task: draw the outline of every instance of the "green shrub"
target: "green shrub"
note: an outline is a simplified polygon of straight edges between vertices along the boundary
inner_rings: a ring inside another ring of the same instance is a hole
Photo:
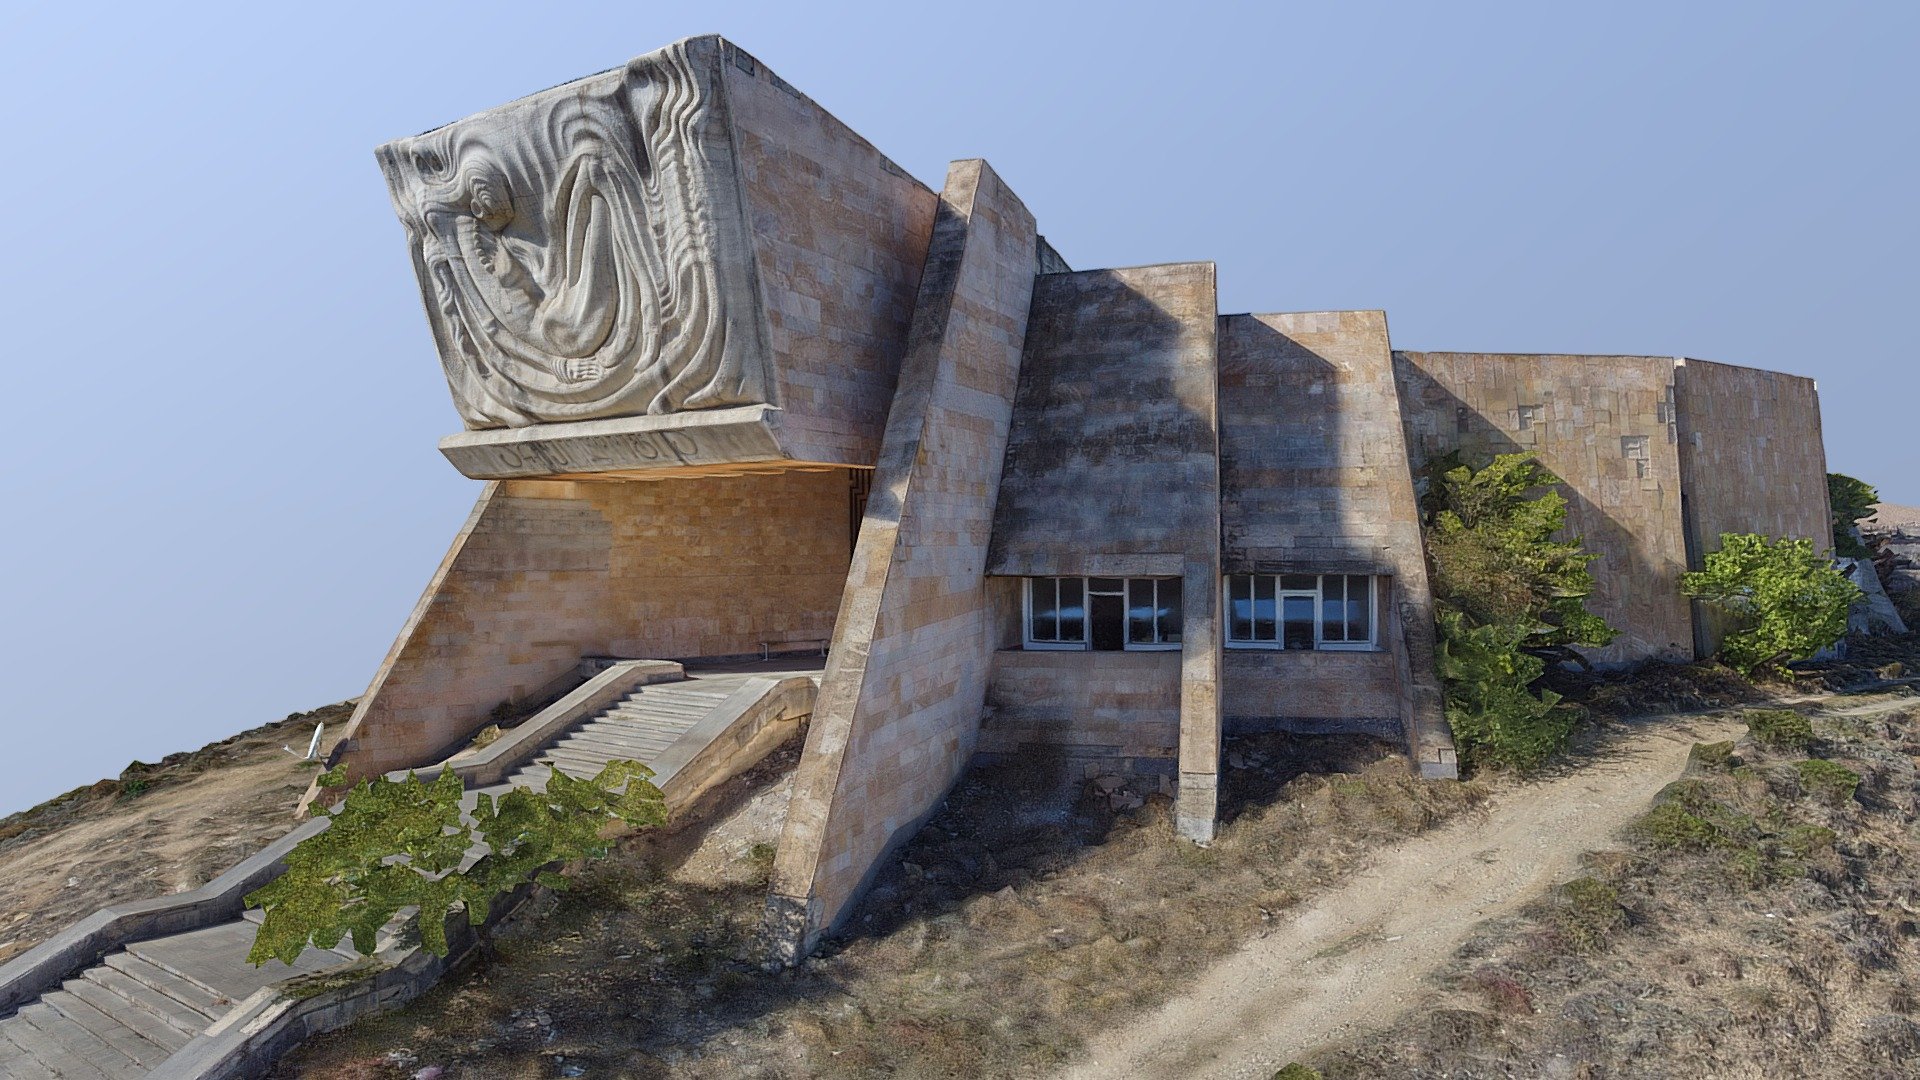
[[[1833,849],[1837,840],[1837,835],[1833,830],[1814,825],[1795,825],[1789,827],[1781,836],[1781,846],[1784,853],[1790,857],[1799,860],[1806,860]]]
[[[1857,522],[1873,513],[1875,505],[1879,500],[1877,490],[1864,482],[1843,474],[1829,473],[1827,479],[1834,550],[1840,555],[1859,558],[1869,557],[1870,553],[1858,537],[1856,530]]]
[[[1616,633],[1584,606],[1595,585],[1588,566],[1596,556],[1584,552],[1578,539],[1555,539],[1566,524],[1566,500],[1552,487],[1558,479],[1527,454],[1501,455],[1477,470],[1462,463],[1457,454],[1437,460],[1424,471],[1423,521],[1432,568],[1438,633],[1437,667],[1444,686],[1446,715],[1463,758],[1470,766],[1492,765],[1526,769],[1542,764],[1563,746],[1575,719],[1554,692],[1534,689],[1549,660],[1580,660],[1574,645],[1605,645]]]
[[[1322,1080],[1322,1074],[1316,1070],[1297,1062],[1292,1062],[1273,1074],[1272,1080]]]
[[[1673,801],[1658,805],[1637,822],[1635,829],[1655,848],[1667,850],[1705,850],[1717,844],[1719,835],[1710,822]]]
[[[1787,710],[1749,710],[1743,715],[1750,735],[1761,745],[1774,749],[1803,751],[1813,744],[1814,736],[1810,721],[1800,714]]]
[[[1575,951],[1583,953],[1597,952],[1604,948],[1616,933],[1628,925],[1628,915],[1621,905],[1619,889],[1595,878],[1583,877],[1567,883],[1560,888],[1561,903],[1555,914],[1555,922]]]
[[[1810,797],[1833,806],[1839,806],[1851,801],[1862,778],[1857,773],[1836,763],[1822,759],[1811,759],[1800,762],[1796,767],[1802,787]]]
[[[664,796],[648,779],[653,772],[637,761],[613,761],[592,779],[578,780],[554,769],[543,792],[515,787],[497,799],[483,792],[469,815],[462,815],[463,784],[449,768],[428,784],[412,773],[402,780],[378,778],[354,786],[332,818],[328,829],[299,843],[288,853],[286,873],[245,897],[246,906],[266,909],[247,960],[257,965],[276,958],[290,964],[307,947],[330,948],[349,935],[360,954],[374,955],[377,932],[405,907],[418,906],[421,944],[435,956],[448,954],[444,916],[454,905],[464,905],[471,924],[483,923],[495,898],[532,878],[558,890],[566,887],[565,879],[543,869],[556,862],[604,855],[611,845],[599,835],[612,820],[639,827],[666,821]],[[490,850],[470,866],[461,868],[467,851],[482,842]],[[346,774],[336,769],[325,777],[337,787]]]
[[[1735,628],[1724,636],[1721,648],[1722,659],[1745,674],[1779,669],[1787,662],[1805,659],[1842,638],[1846,631],[1848,609],[1862,596],[1860,589],[1808,540],[1772,539],[1759,535],[1727,533],[1720,536],[1721,548],[1705,557],[1703,570],[1683,574],[1683,590],[1688,596],[1709,603],[1729,615]]]

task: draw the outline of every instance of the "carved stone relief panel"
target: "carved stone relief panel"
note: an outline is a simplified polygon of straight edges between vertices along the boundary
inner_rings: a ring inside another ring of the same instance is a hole
[[[457,406],[468,428],[477,429],[767,403],[770,382],[747,228],[721,91],[718,49],[699,39],[653,53],[614,69],[380,148],[379,158],[409,244],[437,346]]]

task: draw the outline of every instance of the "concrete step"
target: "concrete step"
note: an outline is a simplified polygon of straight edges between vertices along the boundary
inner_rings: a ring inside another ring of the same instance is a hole
[[[103,966],[144,985],[202,1016],[207,1024],[222,1016],[236,1001],[132,954],[123,952],[104,957]]]
[[[86,971],[82,978],[123,999],[130,1005],[144,1010],[187,1037],[195,1036],[206,1030],[213,1018],[111,966],[103,965]]]
[[[654,714],[607,712],[587,721],[582,727],[604,724],[619,729],[627,730],[669,732],[676,736],[692,729],[704,718],[666,717]]]
[[[132,1030],[143,1038],[169,1052],[185,1044],[189,1036],[157,1015],[96,983],[81,978],[64,981],[61,991],[47,996],[48,1002],[66,1010],[54,1000],[71,998],[90,1007]]]
[[[265,986],[296,976],[330,970],[342,964],[341,956],[329,950],[307,947],[290,966],[274,959],[256,967],[245,960],[256,934],[255,925],[243,919],[236,920],[184,933],[130,945],[126,952],[209,990],[228,1008]]]
[[[124,1077],[139,1075],[139,1071],[95,1063],[59,1038],[47,1034],[29,1022],[22,1011],[0,1024],[0,1034],[19,1051],[19,1061],[9,1065],[10,1070],[20,1070],[22,1066],[39,1066],[40,1072],[24,1072],[27,1076],[57,1077],[61,1080],[120,1080]]]
[[[665,719],[679,718],[692,723],[710,714],[715,706],[703,706],[642,702],[611,707],[600,714],[645,717],[657,717]]]
[[[555,744],[555,748],[571,748],[585,750],[605,750],[615,753],[635,752],[649,754],[663,751],[680,737],[680,733],[657,731],[621,730],[589,725]]]
[[[98,1008],[72,993],[63,990],[49,993],[41,998],[42,1003],[95,1036],[144,1069],[155,1067],[168,1057],[174,1045],[161,1044],[119,1017]],[[138,1018],[143,1015],[140,1010],[130,1008],[121,1010]],[[148,1019],[147,1023],[163,1027],[159,1022]]]
[[[22,1022],[42,1034],[105,1075],[117,1079],[144,1076],[149,1069],[130,1055],[43,1002],[21,1007],[12,1019],[16,1022]]]

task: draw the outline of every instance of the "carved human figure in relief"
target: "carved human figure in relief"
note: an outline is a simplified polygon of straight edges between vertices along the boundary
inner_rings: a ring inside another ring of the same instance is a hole
[[[767,402],[764,345],[752,296],[751,257],[724,132],[709,131],[711,57],[691,57],[684,43],[596,76],[381,149],[382,164],[409,239],[450,386],[469,428],[494,427]]]

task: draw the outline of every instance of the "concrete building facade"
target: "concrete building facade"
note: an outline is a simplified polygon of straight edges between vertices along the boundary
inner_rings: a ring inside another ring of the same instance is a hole
[[[1073,271],[1039,232],[1034,214],[984,161],[955,161],[939,192],[926,187],[731,42],[708,36],[379,149],[463,429],[440,442],[449,462],[486,486],[361,703],[336,758],[363,775],[435,760],[507,706],[564,691],[583,658],[709,659],[828,652],[771,884],[767,921],[777,954],[796,960],[844,916],[883,857],[926,819],[973,760],[1048,753],[1090,772],[1160,773],[1174,792],[1179,833],[1198,842],[1212,837],[1224,732],[1365,732],[1400,741],[1424,776],[1457,772],[1442,710],[1415,477],[1438,454],[1531,450],[1564,481],[1574,530],[1599,552],[1597,611],[1623,632],[1595,661],[1684,660],[1714,647],[1720,629],[1680,598],[1677,576],[1732,530],[1822,538],[1827,514],[1817,395],[1810,379],[1668,357],[1397,353],[1378,310],[1220,316],[1212,263]]]

